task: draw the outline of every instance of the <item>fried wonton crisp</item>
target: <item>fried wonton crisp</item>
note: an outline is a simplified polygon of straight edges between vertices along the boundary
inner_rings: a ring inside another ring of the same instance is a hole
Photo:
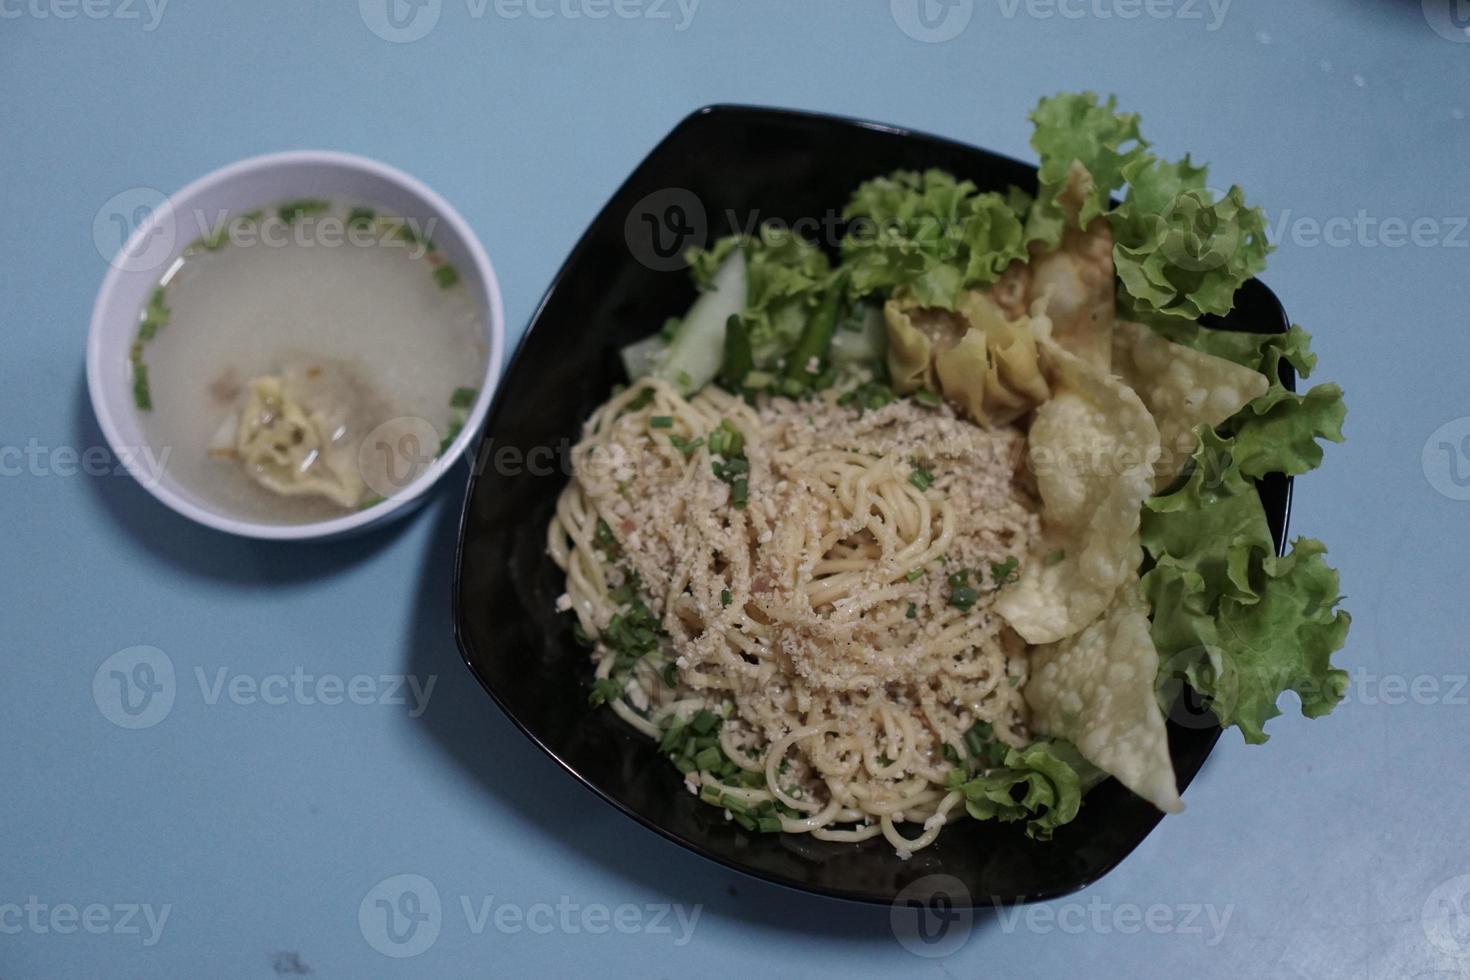
[[[1158,425],[1161,445],[1160,461],[1156,467],[1155,488],[1162,489],[1173,482],[1197,448],[1196,427],[1202,424],[1214,429],[1266,392],[1269,384],[1264,374],[1249,367],[1169,341],[1145,326],[1125,321],[1117,324],[1113,339],[1113,371],[1139,395]]]
[[[1164,812],[1178,812],[1183,809],[1168,748],[1166,725],[1154,691],[1160,661],[1150,634],[1149,609],[1135,577],[1119,588],[1107,613],[1071,639],[1037,648],[1031,655],[1031,678],[1025,691],[1036,731],[1072,741],[1084,757]],[[1130,545],[1135,566],[1142,556],[1136,537]]]
[[[1007,589],[996,605],[1000,615],[1030,644],[1050,643],[1074,635],[1099,617],[1109,606],[1118,587],[1139,572],[1138,539],[1141,506],[1150,493],[1160,431],[1138,395],[1119,380],[1044,338],[1041,343],[1057,394],[1038,409],[1030,431],[1029,457],[1043,504],[1042,544],[1024,566],[1019,581]]]

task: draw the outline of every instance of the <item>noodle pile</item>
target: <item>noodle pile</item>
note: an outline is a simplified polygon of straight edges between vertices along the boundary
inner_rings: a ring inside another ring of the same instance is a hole
[[[985,429],[955,417],[952,409],[906,400],[868,411],[842,406],[830,392],[805,401],[763,398],[757,408],[710,385],[688,401],[662,381],[646,380],[608,401],[591,417],[573,454],[574,477],[560,498],[548,535],[550,554],[567,575],[563,600],[592,644],[597,677],[616,686],[610,704],[631,726],[656,739],[706,712],[718,716],[718,746],[728,763],[723,777],[704,765],[686,772],[688,790],[738,813],[763,812],[785,832],[807,832],[824,840],[861,841],[881,834],[904,856],[933,842],[947,818],[964,813],[961,794],[945,788],[956,747],[976,722],[989,723],[996,741],[1027,745],[1024,645],[992,609],[997,588],[1040,533],[1034,497],[1019,475],[1025,439],[1015,428]],[[659,625],[658,649],[629,666],[610,648],[607,632],[634,591]],[[737,482],[718,474],[721,425],[739,432],[748,469]],[[923,826],[915,837],[899,832],[905,821]]]

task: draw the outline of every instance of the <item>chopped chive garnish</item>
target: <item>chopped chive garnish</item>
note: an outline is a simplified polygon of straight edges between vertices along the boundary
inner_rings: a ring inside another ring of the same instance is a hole
[[[670,661],[664,665],[661,671],[661,678],[666,687],[673,688],[677,685],[678,670],[677,663]]]
[[[917,488],[921,491],[925,491],[933,485],[934,477],[931,472],[924,468],[915,466],[909,475],[908,482]]]
[[[593,646],[593,642],[590,636],[586,632],[581,623],[580,620],[574,619],[572,625],[572,634],[575,641],[580,645],[585,647],[589,647]]]
[[[133,394],[136,407],[142,411],[151,411],[153,406],[147,368],[139,356],[134,358],[132,362],[133,380]]]
[[[914,568],[905,574],[905,579],[909,582],[915,582],[925,574],[923,568]]]
[[[346,223],[350,228],[369,228],[376,218],[376,213],[373,209],[364,207],[354,207],[349,212]]]
[[[950,575],[947,580],[950,587],[960,587],[968,584],[970,573],[968,569],[962,569],[957,572]]]
[[[733,598],[732,592],[728,589],[721,590],[721,603],[723,607],[728,607],[731,605]]]
[[[974,604],[978,597],[976,590],[968,586],[960,586],[952,589],[949,601],[950,605],[960,609],[968,611]]]
[[[671,416],[652,416],[649,421],[650,428],[661,429],[672,428],[674,421]]]
[[[622,685],[610,678],[598,678],[594,682],[592,691],[588,702],[593,706],[598,706],[607,702],[620,699],[622,695]]]
[[[703,437],[697,437],[692,441],[678,434],[670,434],[669,439],[671,444],[682,452],[686,457],[690,455],[704,443]]]
[[[700,709],[688,723],[688,727],[698,735],[710,735],[718,729],[722,720],[720,716],[706,709]]]
[[[594,543],[610,560],[614,560],[621,555],[621,549],[609,526],[603,519],[599,518],[596,523],[594,533]]]
[[[634,411],[647,407],[652,401],[655,395],[655,390],[651,387],[644,387],[626,406],[627,410]]]
[[[991,564],[991,573],[994,584],[994,588],[998,589],[1019,579],[1019,560],[1014,556],[1010,556],[1003,562]]]
[[[738,478],[731,484],[731,497],[732,505],[737,509],[742,509],[748,504],[748,484],[746,478]]]
[[[301,217],[309,215],[319,214],[329,209],[329,202],[317,199],[305,199],[285,203],[278,208],[278,217],[288,225],[292,224]]]
[[[463,421],[453,421],[441,441],[439,452],[440,456],[448,452],[451,446],[463,429]]]
[[[938,394],[926,389],[920,389],[913,394],[913,399],[918,402],[927,406],[936,407],[942,404],[942,399]]]
[[[1054,565],[1065,559],[1067,553],[1062,549],[1058,549],[1049,553],[1045,558],[1045,565],[1050,566]]]
[[[453,265],[446,263],[435,268],[432,273],[435,280],[441,288],[447,289],[457,284],[461,280],[457,270]]]
[[[451,396],[449,403],[451,408],[464,409],[470,408],[478,396],[478,388],[460,387],[455,389]]]
[[[911,619],[917,619],[917,608],[914,602],[907,603],[906,618]]]
[[[889,386],[876,382],[867,382],[844,394],[838,401],[839,406],[857,408],[860,417],[867,410],[876,410],[897,401],[897,396]]]
[[[385,498],[379,495],[374,495],[369,497],[360,503],[358,509],[361,510],[367,510],[372,508],[383,502]]]

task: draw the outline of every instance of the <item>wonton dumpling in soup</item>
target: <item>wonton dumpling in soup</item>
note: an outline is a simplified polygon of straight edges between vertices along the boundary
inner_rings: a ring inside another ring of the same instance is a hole
[[[237,418],[227,421],[215,439],[215,456],[223,446],[233,441],[234,454],[254,481],[282,496],[321,496],[347,509],[359,506],[367,493],[358,462],[358,446],[373,421],[372,397],[346,368],[323,362],[289,365],[278,375],[258,377],[248,383],[243,407]]]

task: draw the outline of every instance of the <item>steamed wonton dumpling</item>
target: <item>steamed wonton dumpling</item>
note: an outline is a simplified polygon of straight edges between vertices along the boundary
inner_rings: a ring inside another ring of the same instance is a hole
[[[1053,325],[1053,338],[1059,346],[1104,371],[1110,368],[1115,317],[1115,275],[1112,234],[1106,217],[1095,218],[1085,229],[1077,227],[1080,204],[1091,192],[1093,179],[1079,163],[1074,163],[1068,179],[1068,186],[1057,199],[1067,217],[1066,228],[1058,249],[1032,259],[1027,287],[1027,309],[1039,300],[1048,300],[1046,308]]]
[[[314,495],[324,497],[347,509],[360,505],[366,489],[357,464],[357,440],[361,439],[360,398],[350,377],[339,368],[317,365],[291,365],[279,376],[264,376],[250,381],[236,431],[236,451],[249,476],[272,492],[288,496]]]
[[[938,391],[980,423],[1005,424],[1024,414],[1051,395],[1039,366],[1035,339],[1026,320],[1007,320],[993,300],[980,291],[963,292],[953,311],[921,306],[910,296],[891,300],[884,306],[889,338],[889,369],[896,391],[907,392],[923,387]]]

